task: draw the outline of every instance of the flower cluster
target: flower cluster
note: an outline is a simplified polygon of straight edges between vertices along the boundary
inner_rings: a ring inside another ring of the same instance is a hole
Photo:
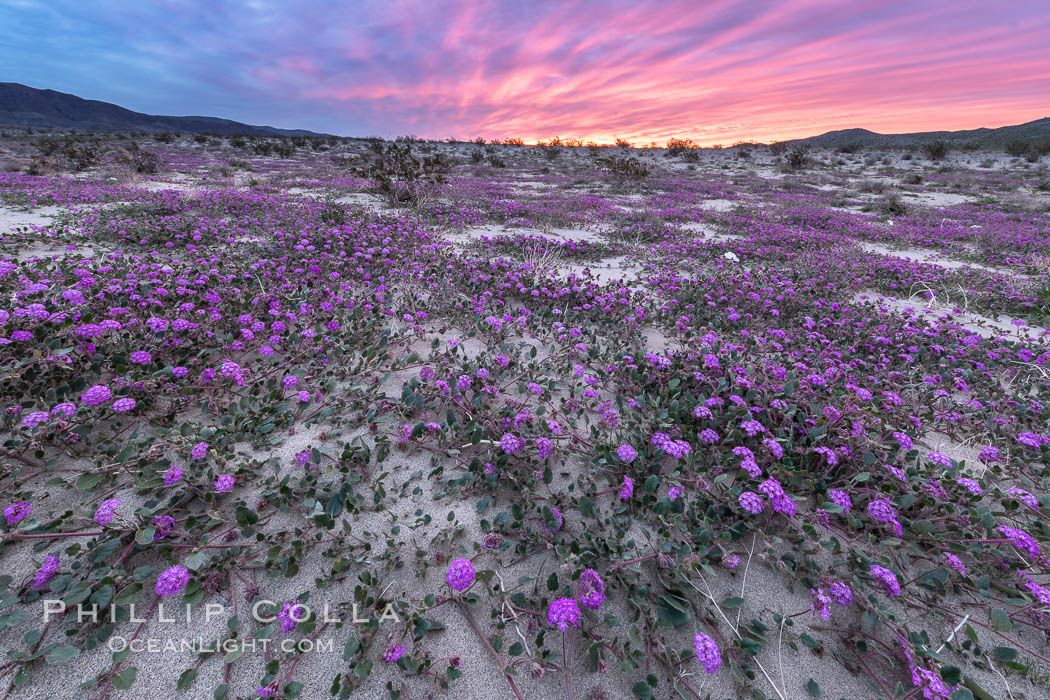
[[[452,590],[461,592],[467,590],[475,580],[475,570],[473,565],[469,559],[459,558],[452,561],[448,567],[445,579],[447,583]]]

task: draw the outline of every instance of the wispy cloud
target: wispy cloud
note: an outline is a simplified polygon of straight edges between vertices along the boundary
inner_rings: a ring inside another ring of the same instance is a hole
[[[706,143],[786,138],[857,126],[888,132],[994,126],[1046,116],[1050,91],[1050,7],[1044,1],[978,2],[971,0],[906,2],[797,0],[790,2],[738,0],[652,2],[596,0],[519,2],[515,0],[308,2],[170,0],[144,3],[51,1],[0,4],[0,77],[62,90],[151,112],[206,114],[349,134],[546,138],[554,135],[609,141],[618,135],[641,143],[681,135]]]

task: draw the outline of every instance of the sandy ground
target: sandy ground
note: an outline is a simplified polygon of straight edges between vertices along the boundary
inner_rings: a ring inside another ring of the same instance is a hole
[[[481,517],[473,503],[439,494],[426,476],[433,464],[427,452],[397,452],[385,468],[392,473],[390,492],[408,493],[388,512],[367,514],[350,522],[354,534],[373,544],[372,558],[392,548],[446,559],[473,551]],[[872,698],[872,693],[854,673],[828,659],[842,651],[825,635],[826,651],[821,656],[799,645],[791,649],[792,631],[783,638],[777,633],[758,658],[770,677],[758,676],[754,686],[774,697],[774,683],[786,698],[806,698],[805,682],[818,678],[825,698]],[[810,608],[809,591],[785,588],[785,578],[768,565],[767,543],[742,543],[739,553],[746,563],[734,571],[719,571],[709,582],[715,601],[735,595],[746,597],[746,606],[731,616],[745,621],[762,613],[793,614]],[[448,604],[428,615],[446,628],[425,638],[423,645],[434,658],[460,657],[463,675],[447,694],[436,692],[433,696],[490,700],[510,697],[509,688],[459,610]],[[854,301],[924,318],[930,323],[955,325],[981,335],[1012,340],[1039,336],[1044,330],[984,316],[931,301],[892,298],[868,292]],[[62,207],[43,207],[27,211],[3,205],[0,209],[0,234],[7,238],[5,251],[20,260],[66,254],[95,255],[90,247],[66,252],[64,239],[46,230]],[[61,666],[37,666],[32,685],[11,695],[28,700],[88,697],[74,688],[75,682],[92,677],[108,666],[109,653],[85,654]],[[135,688],[119,696],[150,699],[168,696],[181,672],[194,664],[193,653],[135,655],[131,663],[139,669]],[[297,679],[305,683],[302,698],[327,698],[331,676],[345,670],[341,648],[356,630],[346,625],[324,634],[336,651],[305,655]],[[638,283],[641,266],[632,255],[617,255],[595,263],[564,263],[558,269],[568,280],[573,276],[602,284],[615,281]],[[603,234],[581,228],[521,229],[488,224],[445,236],[459,247],[486,237],[522,233],[569,241],[603,242]],[[385,682],[404,683],[412,698],[428,697],[434,686],[424,679],[408,677],[380,660],[386,637],[375,643],[368,656],[375,662],[372,680],[353,697],[386,698]],[[433,566],[420,577],[408,555],[404,566],[384,570],[392,597],[416,600],[442,587],[443,567]],[[511,566],[508,555],[488,553],[478,560],[478,568],[498,568],[508,589],[522,577],[542,582],[555,561],[543,552]],[[612,667],[606,674],[579,673],[578,698],[627,698],[634,674]],[[258,579],[261,594],[278,602],[304,594],[297,586],[324,576],[331,561],[315,556],[306,559],[294,584],[280,577]],[[168,624],[151,621],[142,632],[143,638],[194,637],[212,639],[223,633],[225,621],[221,619]],[[944,258],[930,250],[904,249],[857,241],[865,251],[953,268],[967,266],[995,270]],[[252,697],[264,664],[261,653],[233,666],[230,697]],[[320,443],[320,428],[288,434],[272,455],[284,469],[291,469],[295,452]],[[563,679],[555,672],[539,678],[524,672],[517,677],[526,698],[563,697]],[[17,577],[31,576],[43,554],[23,545],[4,549],[4,568]],[[1048,697],[1023,679],[1013,678],[1008,692],[1005,681],[988,672],[978,679],[996,697]],[[690,677],[702,694],[717,698],[740,697],[741,688],[727,672],[713,679],[696,672]],[[198,680],[183,697],[206,698],[223,679],[222,660],[213,657],[200,666]],[[924,447],[977,466],[975,448],[931,432]],[[921,206],[944,207],[975,201],[972,196],[941,192],[904,195]],[[351,597],[353,577],[326,589],[312,588],[310,604],[315,607]],[[199,188],[192,176],[177,175],[139,183],[143,189],[191,192]],[[385,533],[393,521],[410,522],[419,513],[429,516],[436,525],[407,531],[388,544]],[[708,241],[739,241],[741,237],[721,232],[709,224],[688,223],[680,228]],[[712,198],[699,201],[701,209],[721,213],[758,204],[756,200]],[[640,332],[655,353],[677,350],[676,339],[649,326]],[[480,355],[486,343],[451,332],[436,335],[444,348],[451,337],[469,354]],[[772,180],[786,177],[768,161],[740,165],[741,172]],[[384,202],[374,194],[354,193],[334,198],[338,203],[382,209]],[[922,171],[930,164],[893,155],[889,167]],[[0,636],[11,642],[40,624],[31,618]],[[131,492],[121,495],[128,516],[142,505],[142,498]],[[484,606],[474,614],[488,636],[496,632]],[[387,395],[398,397],[406,376],[391,375]],[[293,186],[286,193],[327,199],[325,192]],[[547,182],[523,180],[515,186],[533,192],[550,188]],[[83,504],[43,501],[43,507],[57,513]],[[851,173],[874,176],[874,169],[859,163],[844,168]],[[947,639],[952,627],[946,621],[942,628],[931,629],[931,638]],[[652,157],[651,162],[681,171],[689,166]],[[683,650],[690,646],[690,632],[681,629],[676,642]],[[821,183],[811,189],[834,194],[841,186]],[[996,158],[989,170],[1008,168],[1008,159]],[[228,606],[245,591],[235,588],[234,594],[219,601]],[[671,690],[664,684],[656,697],[671,697]],[[556,634],[550,633],[547,644],[561,644]],[[569,537],[580,523],[566,523]],[[952,162],[962,164],[962,156],[952,155]],[[515,633],[503,630],[509,644]],[[421,341],[417,347],[425,352],[430,346]],[[804,616],[795,631],[805,630]],[[268,526],[278,532],[281,523]],[[704,593],[692,591],[699,601]]]

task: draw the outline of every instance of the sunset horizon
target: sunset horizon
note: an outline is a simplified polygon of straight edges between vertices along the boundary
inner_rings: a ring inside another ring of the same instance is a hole
[[[1025,123],[1048,115],[1046,46],[1050,44],[1050,22],[1037,2],[1016,3],[1005,9],[978,3],[763,3],[723,2],[697,7],[687,3],[541,3],[525,8],[502,2],[346,5],[312,2],[289,8],[266,2],[223,2],[203,8],[187,2],[129,6],[114,2],[92,5],[19,1],[0,8],[0,21],[13,29],[0,45],[0,76],[7,80],[69,93],[151,114],[194,114],[350,136],[417,136],[430,139],[519,138],[530,144],[557,136],[608,144],[619,138],[642,145],[683,137],[701,145],[782,141],[855,127],[882,133],[971,129]]]

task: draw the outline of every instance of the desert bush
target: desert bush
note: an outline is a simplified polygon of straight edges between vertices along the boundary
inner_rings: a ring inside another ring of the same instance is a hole
[[[385,151],[385,140],[379,137],[369,137],[365,139],[367,149],[373,153],[380,155]]]
[[[251,145],[251,150],[255,155],[268,156],[273,152],[273,144],[267,140],[254,140]]]
[[[354,169],[356,174],[374,181],[379,191],[395,204],[417,204],[443,182],[449,169],[449,162],[443,154],[421,158],[413,157],[411,144],[403,142],[387,144],[380,153],[375,153],[366,166]]]
[[[70,139],[63,147],[61,153],[69,168],[76,172],[86,170],[99,164],[103,153],[101,146],[98,142],[88,143],[75,142]]]
[[[157,153],[137,148],[127,154],[127,161],[137,174],[156,174],[160,171],[161,160]]]
[[[484,161],[485,153],[480,149],[476,149],[472,151],[470,156],[471,162],[475,164],[480,164]]]
[[[879,212],[884,215],[897,217],[905,215],[908,212],[905,206],[896,195],[889,195],[881,201],[878,207]]]
[[[772,142],[769,146],[769,151],[773,157],[781,157],[786,153],[787,149],[787,145],[782,142]]]
[[[622,149],[627,150],[632,148],[631,142],[621,138],[615,138],[615,146]]]
[[[667,141],[665,157],[676,157],[693,149],[698,148],[691,139],[672,138]]]
[[[950,147],[948,143],[942,140],[937,140],[922,144],[922,150],[928,160],[938,160],[943,158],[948,154]]]
[[[503,168],[507,168],[507,163],[496,155],[491,155],[489,158],[489,163],[492,167]]]
[[[902,183],[910,185],[916,185],[920,184],[923,180],[922,176],[917,173],[912,173],[903,178]]]
[[[293,157],[297,150],[297,146],[295,142],[287,139],[279,139],[273,148],[274,152],[279,158],[286,159]]]
[[[856,188],[858,192],[874,194],[880,194],[886,190],[887,186],[885,182],[880,180],[866,180],[859,183]]]
[[[861,144],[854,142],[845,143],[838,146],[837,151],[844,154],[852,154],[860,152],[863,148]]]
[[[1003,149],[1006,154],[1011,156],[1018,157],[1024,156],[1030,152],[1031,146],[1028,142],[1015,139],[1004,144]]]
[[[787,166],[792,170],[797,170],[804,169],[809,163],[809,158],[808,149],[804,146],[795,146],[787,155]]]
[[[172,143],[175,139],[176,135],[170,132],[160,132],[162,133],[157,133],[154,137],[155,140],[161,143]]]
[[[651,170],[637,159],[628,156],[614,157],[599,158],[598,163],[616,185],[623,186],[632,183],[639,183],[649,176]]]

